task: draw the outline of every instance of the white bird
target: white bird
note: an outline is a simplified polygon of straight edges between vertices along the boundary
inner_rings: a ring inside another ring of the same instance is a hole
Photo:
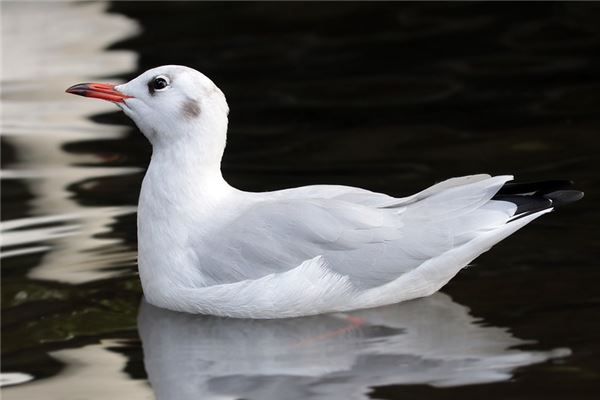
[[[581,191],[565,190],[566,182],[556,181],[533,184],[507,184],[511,176],[474,175],[446,180],[410,197],[398,198],[348,186],[319,185],[262,193],[243,192],[232,187],[223,179],[220,166],[226,142],[229,109],[224,94],[212,81],[198,71],[182,66],[161,66],[147,71],[123,85],[90,83],[71,86],[66,92],[114,102],[133,120],[153,146],[152,158],[142,184],[138,210],[139,271],[145,297],[150,304],[177,311],[245,318],[280,318],[375,307],[430,295],[438,290],[475,258],[503,239],[541,215],[550,212],[556,204],[574,201],[582,197]]]

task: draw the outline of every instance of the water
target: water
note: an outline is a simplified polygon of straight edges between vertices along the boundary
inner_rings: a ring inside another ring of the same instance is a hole
[[[600,7],[594,4],[469,4],[73,3],[2,2],[2,380],[5,399],[206,398],[435,398],[596,398],[600,392],[599,252],[597,203],[600,106]],[[143,138],[113,106],[62,93],[73,82],[125,80],[150,67],[169,63],[193,66],[209,75],[225,91],[232,111],[224,174],[231,184],[246,190],[267,190],[316,183],[340,183],[403,196],[450,176],[480,172],[516,174],[522,180],[571,178],[586,192],[585,200],[535,222],[476,261],[434,297],[380,309],[283,321],[242,321],[175,314],[140,303],[141,290],[136,273],[135,207],[140,182],[151,151]]]

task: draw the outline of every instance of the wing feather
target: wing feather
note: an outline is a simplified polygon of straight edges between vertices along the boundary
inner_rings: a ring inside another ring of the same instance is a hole
[[[423,263],[469,241],[481,233],[506,223],[514,212],[514,204],[490,200],[511,176],[489,177],[477,175],[440,183],[403,202],[398,199],[392,204],[386,195],[374,194],[368,202],[365,198],[370,192],[359,189],[335,186],[315,186],[278,192],[267,199],[255,203],[200,247],[208,250],[198,256],[203,272],[213,279],[214,283],[228,283],[249,279],[257,279],[269,274],[282,272],[295,268],[306,260],[322,256],[331,270],[349,278],[356,287],[371,287],[383,284],[417,267]]]

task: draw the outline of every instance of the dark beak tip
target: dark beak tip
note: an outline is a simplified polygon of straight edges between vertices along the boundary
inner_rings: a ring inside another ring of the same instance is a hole
[[[85,84],[76,84],[66,89],[65,92],[71,94],[79,95],[83,95],[84,94],[86,89],[87,89],[87,85]]]
[[[115,89],[115,85],[111,84],[93,83],[79,83],[66,89],[65,92],[68,93],[91,98],[95,98],[116,103],[122,102],[126,99],[131,97],[119,92]]]

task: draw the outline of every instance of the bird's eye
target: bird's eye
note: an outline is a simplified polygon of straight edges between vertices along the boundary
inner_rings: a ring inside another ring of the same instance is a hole
[[[165,76],[157,76],[150,82],[149,87],[151,92],[158,91],[166,89],[169,85],[169,79]]]

